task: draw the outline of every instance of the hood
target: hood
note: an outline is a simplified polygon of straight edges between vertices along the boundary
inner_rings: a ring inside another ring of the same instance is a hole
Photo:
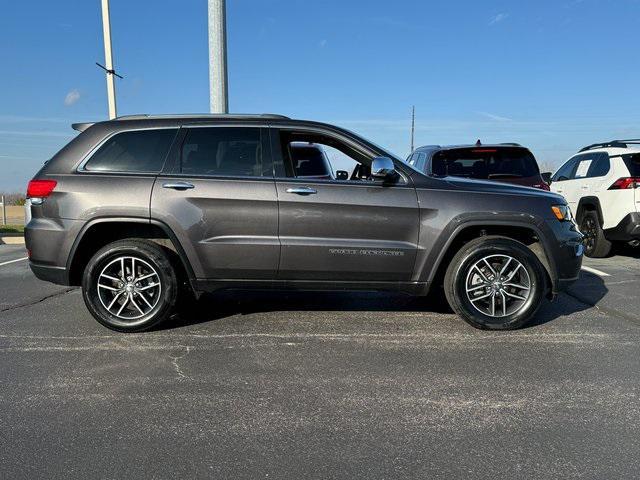
[[[540,197],[566,204],[566,200],[561,195],[551,192],[531,187],[521,186],[509,183],[494,181],[481,180],[459,177],[448,176],[441,179],[454,188],[464,191],[468,191],[505,194],[518,195],[524,195],[536,197]]]

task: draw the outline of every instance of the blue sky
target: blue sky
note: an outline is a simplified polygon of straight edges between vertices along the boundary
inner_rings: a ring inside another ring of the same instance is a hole
[[[557,164],[586,143],[615,138],[640,137],[639,36],[640,0],[454,0],[440,1],[396,0],[228,0],[230,108],[233,112],[273,112],[335,123],[358,132],[404,157],[409,150],[409,121],[411,105],[417,105],[416,144],[515,141],[528,145],[543,164]],[[21,190],[40,165],[74,136],[69,123],[106,118],[105,75],[93,64],[104,60],[99,0],[2,2],[0,39],[0,191]],[[111,0],[113,44],[116,68],[126,78],[117,82],[119,114],[208,111],[207,0]]]

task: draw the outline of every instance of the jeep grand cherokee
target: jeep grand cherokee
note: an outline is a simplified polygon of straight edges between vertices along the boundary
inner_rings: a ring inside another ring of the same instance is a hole
[[[551,297],[576,279],[582,262],[582,235],[577,231],[566,202],[560,195],[512,185],[447,176],[433,177],[416,170],[374,144],[342,128],[316,122],[293,120],[278,115],[166,116],[137,115],[93,124],[73,124],[81,133],[44,165],[27,187],[32,217],[24,230],[31,268],[38,278],[66,285],[81,285],[86,306],[99,323],[117,331],[130,332],[147,330],[170,316],[180,296],[236,287],[354,290],[396,290],[418,295],[441,291],[455,312],[476,328],[510,329],[522,326],[534,316],[544,297]],[[328,151],[337,151],[355,165],[352,175],[344,179],[297,177],[289,147],[303,143],[317,145]]]

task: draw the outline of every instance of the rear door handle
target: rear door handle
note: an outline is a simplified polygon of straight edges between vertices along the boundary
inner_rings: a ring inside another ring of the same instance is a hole
[[[179,181],[181,182],[167,182],[162,185],[163,188],[179,190],[184,190],[191,189],[195,188],[193,184],[187,182],[183,182]]]
[[[286,189],[286,192],[289,193],[300,195],[307,195],[316,194],[317,190],[306,186],[304,187],[300,187],[290,188]]]

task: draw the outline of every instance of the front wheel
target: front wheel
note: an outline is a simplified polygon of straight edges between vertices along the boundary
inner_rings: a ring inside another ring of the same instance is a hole
[[[100,249],[90,260],[84,272],[82,282],[83,298],[88,309],[98,322],[111,329],[122,332],[138,332],[150,329],[169,317],[177,300],[178,284],[174,269],[165,251],[158,245],[149,241],[132,239],[113,242]]]
[[[608,256],[612,249],[612,243],[606,239],[605,235],[596,212],[594,211],[585,211],[580,224],[580,231],[585,235],[584,244],[584,252],[586,256],[594,258],[600,258]]]
[[[504,237],[482,237],[468,243],[455,255],[448,268],[445,277],[445,294],[452,309],[468,323],[476,328],[494,330],[506,330],[519,328],[530,322],[540,306],[546,289],[544,268],[531,250],[519,242]]]

